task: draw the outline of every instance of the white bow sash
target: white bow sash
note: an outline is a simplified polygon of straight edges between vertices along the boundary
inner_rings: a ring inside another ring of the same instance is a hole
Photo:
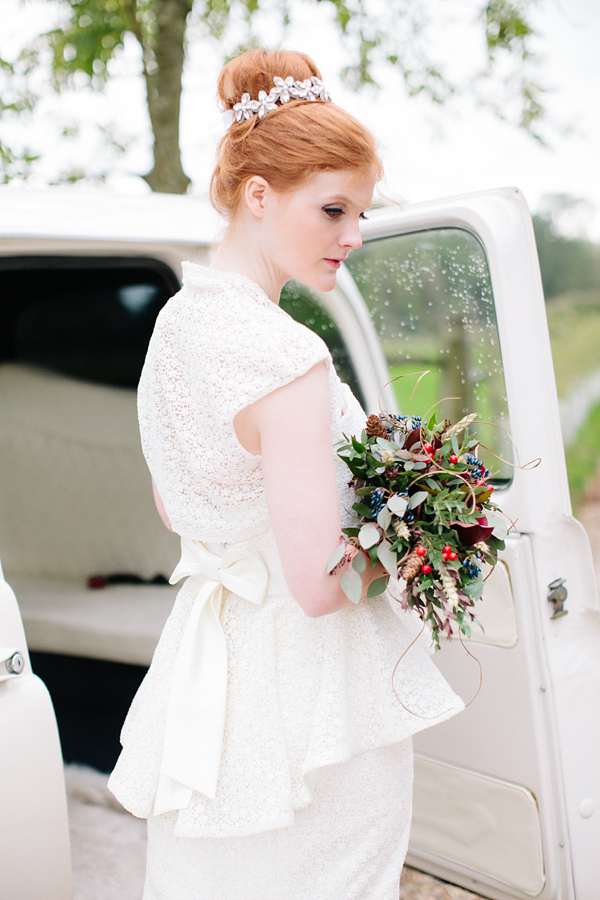
[[[172,675],[161,764],[153,810],[154,815],[187,807],[194,790],[211,798],[215,796],[224,732],[227,684],[227,656],[225,637],[219,620],[224,588],[260,606],[267,593],[288,593],[277,550],[263,550],[259,552],[247,543],[239,543],[231,546],[212,544],[181,538],[182,552],[181,558],[169,580],[173,584],[185,577],[197,578],[202,582],[184,631]]]

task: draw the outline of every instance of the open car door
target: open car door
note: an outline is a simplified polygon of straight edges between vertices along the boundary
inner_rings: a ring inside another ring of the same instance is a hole
[[[0,566],[0,889],[0,897],[27,900],[72,900],[71,864],[63,767],[56,722],[50,697],[44,685],[31,671],[23,626],[14,593],[5,580]]]
[[[477,697],[460,716],[416,736],[414,821],[408,863],[496,900],[572,900],[596,900],[600,894],[600,619],[589,544],[582,528],[571,516],[559,414],[541,282],[530,215],[521,193],[508,188],[399,209],[376,210],[364,227],[362,249],[351,254],[339,289],[361,291],[379,335],[391,377],[429,370],[410,398],[417,377],[399,378],[392,385],[401,413],[423,414],[443,397],[437,410],[455,422],[466,413],[477,412],[484,424],[475,425],[485,465],[495,472],[495,501],[514,525],[476,613],[484,630],[474,625],[470,641],[446,643],[433,658],[467,703],[476,693],[480,674],[465,647],[482,663],[483,684]],[[386,390],[381,405],[389,410],[394,398]],[[540,456],[537,468],[519,467]]]

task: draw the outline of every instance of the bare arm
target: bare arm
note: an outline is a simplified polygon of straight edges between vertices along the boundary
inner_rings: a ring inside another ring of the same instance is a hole
[[[236,416],[235,427],[239,440],[250,452],[262,454],[265,489],[270,516],[287,583],[293,596],[305,612],[313,618],[353,605],[339,586],[343,571],[329,576],[326,571],[327,563],[340,538],[341,528],[331,438],[331,417],[326,366],[322,361],[302,376],[246,408]],[[363,597],[372,580],[385,574],[379,563],[373,571],[369,563],[363,575]]]

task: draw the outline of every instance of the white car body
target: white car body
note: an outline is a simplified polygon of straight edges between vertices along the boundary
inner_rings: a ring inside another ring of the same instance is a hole
[[[467,643],[484,668],[481,693],[461,716],[416,736],[415,809],[409,863],[496,900],[597,900],[600,871],[600,616],[587,535],[571,515],[550,346],[533,232],[525,200],[516,189],[507,188],[398,209],[377,210],[364,225],[361,266],[340,271],[337,290],[314,298],[336,326],[367,409],[397,409],[386,360],[411,334],[398,312],[396,335],[374,327],[389,314],[377,294],[385,290],[400,304],[412,289],[424,310],[427,290],[444,292],[452,352],[466,353],[488,340],[500,350],[488,379],[472,362],[466,389],[504,410],[521,462],[542,458],[537,468],[514,468],[494,497],[515,527],[485,593],[480,616],[486,630]],[[0,359],[0,498],[3,502],[0,548],[9,583],[0,579],[0,787],[3,815],[0,825],[0,896],[63,900],[71,897],[67,820],[57,728],[47,691],[29,666],[27,642],[34,652],[147,666],[174,594],[169,588],[120,586],[91,594],[82,584],[93,571],[134,571],[146,577],[175,563],[178,549],[156,516],[137,436],[134,391],[55,375],[9,357]],[[189,199],[157,195],[138,197],[0,188],[0,275],[59,259],[60,266],[97,261],[155,260],[179,278],[182,259],[206,264],[220,224],[206,206]],[[476,692],[478,671],[455,640],[434,657],[437,664],[466,700]],[[465,284],[448,288],[444,253],[449,253]],[[82,498],[94,515],[82,513],[74,526],[69,512]],[[393,256],[404,240],[414,247],[396,267]],[[358,286],[369,282],[377,285],[367,303]],[[440,382],[453,376],[451,361],[440,365]],[[431,337],[421,315],[421,351]],[[479,306],[470,320],[459,303]],[[568,598],[556,593],[556,580],[564,580]],[[15,672],[15,652],[23,655],[24,670]],[[469,334],[460,345],[460,321]],[[547,601],[553,583],[556,605]],[[128,535],[141,533],[139,547]],[[399,289],[388,287],[393,273]]]

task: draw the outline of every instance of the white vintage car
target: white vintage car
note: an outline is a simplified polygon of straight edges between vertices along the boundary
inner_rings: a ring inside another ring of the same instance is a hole
[[[292,284],[281,305],[326,338],[340,371],[367,408],[423,412],[443,397],[440,407],[452,420],[472,410],[494,425],[479,425],[484,457],[495,471],[496,501],[515,526],[486,589],[479,616],[483,629],[474,628],[471,641],[447,643],[434,660],[467,701],[478,691],[479,671],[465,647],[482,663],[483,681],[479,695],[463,714],[416,737],[415,809],[409,863],[495,900],[597,900],[600,895],[600,615],[587,537],[571,514],[545,310],[530,215],[520,191],[507,188],[398,209],[376,210],[364,225],[364,246],[352,254],[332,293],[319,295]],[[0,897],[18,900],[68,900],[72,893],[62,759],[88,763],[108,772],[117,757],[119,726],[148,664],[177,589],[164,583],[178,558],[178,540],[160,524],[138,439],[135,389],[156,313],[179,286],[181,260],[206,263],[219,225],[212,211],[191,199],[159,196],[126,197],[0,188],[0,556],[5,571],[0,588]],[[411,397],[417,373],[430,370]],[[539,456],[536,469],[523,465]]]

